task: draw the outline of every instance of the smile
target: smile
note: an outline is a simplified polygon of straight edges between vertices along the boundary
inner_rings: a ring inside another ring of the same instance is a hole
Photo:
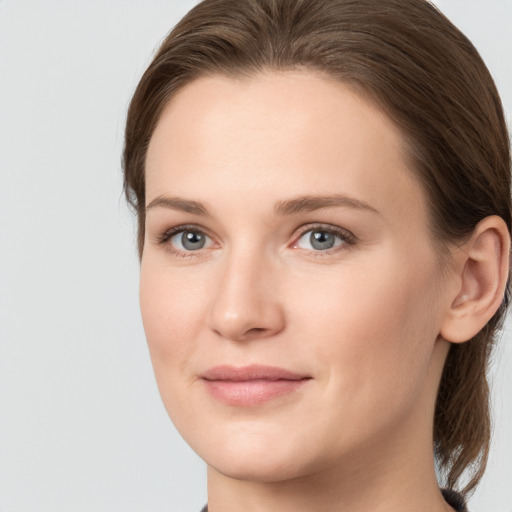
[[[212,368],[203,373],[201,377],[210,395],[221,402],[228,405],[243,407],[253,406],[294,393],[312,378],[281,368],[256,365],[243,367],[221,366]]]

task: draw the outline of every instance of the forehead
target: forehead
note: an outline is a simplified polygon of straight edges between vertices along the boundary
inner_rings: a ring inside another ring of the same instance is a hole
[[[404,215],[411,206],[408,202],[402,203],[396,199],[413,197],[420,209],[424,206],[423,193],[404,156],[402,136],[391,120],[379,109],[343,83],[321,75],[303,71],[266,72],[252,78],[237,79],[219,76],[201,78],[183,88],[171,100],[164,110],[149,145],[146,164],[147,202],[161,194],[188,196],[192,193],[205,202],[215,201],[219,193],[233,197],[244,195],[246,204],[249,193],[254,200],[271,197],[277,201],[288,195],[340,193],[358,197],[377,208],[394,206],[395,213]]]

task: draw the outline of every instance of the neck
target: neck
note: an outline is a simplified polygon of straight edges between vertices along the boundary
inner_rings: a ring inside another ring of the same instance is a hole
[[[446,512],[451,510],[442,497],[436,480],[432,455],[430,455],[430,464],[422,464],[416,456],[400,457],[395,456],[384,463],[375,463],[375,452],[371,455],[374,459],[371,464],[359,464],[347,463],[345,467],[337,467],[318,473],[282,481],[260,482],[234,479],[219,473],[214,468],[208,467],[208,482],[209,512],[233,512],[243,510],[247,512],[367,512],[371,510],[375,512],[397,512],[413,510],[420,512]],[[381,453],[384,457],[390,454]]]

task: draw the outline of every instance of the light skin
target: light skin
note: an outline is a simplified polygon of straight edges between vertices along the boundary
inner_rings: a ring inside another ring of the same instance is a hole
[[[508,267],[509,237],[503,220],[490,216],[480,223],[469,240],[441,256],[431,241],[425,195],[402,150],[402,136],[384,113],[339,82],[306,71],[265,72],[248,80],[215,76],[198,79],[177,93],[164,110],[150,142],[146,164],[146,232],[141,267],[140,297],[143,320],[158,386],[167,411],[183,437],[208,465],[208,496],[210,512],[253,511],[451,511],[442,498],[435,478],[432,448],[432,425],[436,392],[450,342],[464,342],[482,328],[500,304]],[[204,376],[210,369],[225,365],[235,369],[260,364],[285,369],[305,377],[298,387],[278,395],[243,402],[218,399]]]

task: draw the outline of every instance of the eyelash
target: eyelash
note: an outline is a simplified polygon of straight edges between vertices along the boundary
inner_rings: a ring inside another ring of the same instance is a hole
[[[299,228],[298,234],[294,236],[294,241],[290,247],[297,249],[297,244],[302,237],[309,232],[319,232],[331,234],[340,239],[341,243],[331,248],[324,250],[309,250],[303,249],[310,255],[317,257],[327,256],[335,252],[346,250],[357,242],[357,238],[349,231],[332,225],[320,224],[309,224]],[[179,225],[167,230],[157,237],[157,241],[159,245],[165,245],[167,249],[177,256],[184,258],[198,256],[201,250],[193,251],[182,251],[175,249],[172,245],[168,243],[171,238],[177,234],[189,231],[199,233],[204,235],[211,239],[204,229],[196,225]]]
[[[163,245],[171,252],[175,255],[181,257],[192,257],[197,256],[199,251],[182,251],[175,249],[172,245],[168,243],[172,237],[180,233],[187,232],[194,232],[203,234],[209,238],[211,238],[205,231],[204,229],[199,226],[195,225],[179,225],[167,230],[157,237],[157,241],[159,245]]]
[[[292,247],[296,248],[299,241],[304,235],[310,232],[318,232],[332,234],[341,240],[341,243],[331,248],[324,250],[307,250],[308,254],[319,257],[327,256],[337,252],[347,250],[357,242],[357,238],[350,231],[336,226],[323,224],[309,224],[300,228],[299,229],[299,233],[294,239]]]

